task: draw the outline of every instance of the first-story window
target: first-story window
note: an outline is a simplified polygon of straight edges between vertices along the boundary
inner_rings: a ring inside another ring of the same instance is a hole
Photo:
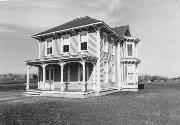
[[[53,80],[54,76],[54,72],[53,68],[47,68],[46,71],[46,80]]]
[[[87,46],[88,38],[87,32],[85,33],[80,33],[80,50],[87,50]]]
[[[111,75],[112,79],[111,77],[112,81],[113,82],[117,81],[114,79],[116,79],[115,74],[115,65],[112,61],[111,66]]]
[[[63,76],[63,81],[67,82],[68,80],[68,67],[66,66],[64,67]]]
[[[108,61],[105,60],[104,63],[104,68],[103,66],[104,70],[104,82],[108,82]]]
[[[46,50],[47,53],[45,54],[50,55],[52,54],[52,48],[53,44],[52,46],[52,40],[47,40],[46,47],[47,52]]]
[[[127,72],[127,79],[129,82],[134,81],[134,75],[135,69],[133,64],[126,65],[128,66],[127,69],[128,67]]]
[[[128,73],[128,81],[133,81],[133,73]]]
[[[70,44],[70,40],[69,36],[67,36],[63,38],[63,53],[65,53],[69,52]]]

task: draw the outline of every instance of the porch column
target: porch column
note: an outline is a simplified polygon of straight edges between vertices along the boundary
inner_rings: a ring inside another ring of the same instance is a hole
[[[85,76],[85,61],[82,61],[83,71],[83,77],[82,90],[84,93],[86,91],[86,87]]]
[[[92,71],[93,75],[92,73],[93,77],[93,90],[96,90],[96,83],[95,70],[95,63],[93,63],[93,73]]]
[[[64,87],[63,76],[64,64],[65,63],[60,63],[61,69],[61,91],[64,91]]]
[[[42,65],[43,71],[43,85],[42,90],[45,90],[45,84],[46,74],[45,70],[46,68],[46,64],[44,64]]]
[[[121,59],[120,56],[121,58],[120,51],[121,48],[120,47],[120,42],[118,42],[117,47],[117,69],[118,79],[117,84],[118,82],[118,88],[121,89],[122,89],[121,76],[121,66],[120,68],[121,65],[121,61],[120,63]]]
[[[26,76],[27,80],[26,87],[26,91],[30,90],[29,89],[29,83],[30,85],[29,80],[29,74],[30,66],[28,64],[26,68],[27,75]]]
[[[97,86],[96,87],[96,91],[99,92],[101,91],[101,87],[100,76],[100,48],[101,38],[100,34],[101,28],[98,28],[97,31],[97,56],[98,58],[96,64],[96,68],[97,72],[96,70],[97,76],[97,78],[96,82]]]

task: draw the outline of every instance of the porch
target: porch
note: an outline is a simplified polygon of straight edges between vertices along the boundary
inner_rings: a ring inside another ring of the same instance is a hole
[[[30,86],[29,79],[29,75],[30,69],[33,65],[34,66],[38,68],[38,85],[37,90],[40,91],[46,91],[51,92],[49,91],[60,92],[81,92],[85,93],[86,92],[95,91],[96,89],[96,74],[95,76],[96,70],[96,58],[91,56],[83,55],[73,55],[63,56],[63,54],[60,58],[56,57],[53,57],[41,59],[37,59],[33,61],[26,61],[27,68],[27,76],[26,91],[30,91],[29,84]]]

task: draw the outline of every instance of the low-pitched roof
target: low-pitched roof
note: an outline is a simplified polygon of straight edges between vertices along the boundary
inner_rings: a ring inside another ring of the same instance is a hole
[[[81,26],[95,23],[102,22],[102,21],[91,18],[88,16],[83,17],[77,18],[71,21],[58,26],[42,32],[35,35],[33,36],[40,35],[44,34],[58,31],[67,29],[75,27],[77,27]]]
[[[101,23],[105,25],[112,31],[116,34],[120,36],[124,36],[126,32],[129,27],[129,25],[121,26],[113,28],[111,28],[106,24],[102,21],[95,19],[92,18],[88,16],[83,17],[77,18],[71,21],[58,26],[47,30],[32,36],[36,37],[34,36],[39,36],[52,33],[53,32],[57,32],[59,31],[71,29],[71,28],[83,26],[97,23]]]

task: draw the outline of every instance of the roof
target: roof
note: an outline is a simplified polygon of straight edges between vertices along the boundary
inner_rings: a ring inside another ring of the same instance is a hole
[[[99,22],[103,22],[102,21],[91,18],[88,16],[83,17],[77,18],[71,21],[58,26],[45,31],[35,35],[33,36],[45,34],[58,31],[67,29],[75,27],[77,27],[81,26],[95,23]]]
[[[47,57],[40,59],[30,60],[26,60],[25,63],[31,65],[38,65],[44,63],[55,63],[57,64],[62,61],[65,62],[74,61],[72,62],[77,61],[77,62],[82,61],[82,59],[87,61],[91,61],[93,62],[97,60],[97,57],[94,56],[86,52],[84,53],[78,53],[74,55],[72,54],[65,55],[63,54],[58,57],[54,57],[54,56]]]
[[[119,36],[123,36],[129,27],[129,25],[124,25],[126,26],[121,26],[113,28],[112,28]]]

